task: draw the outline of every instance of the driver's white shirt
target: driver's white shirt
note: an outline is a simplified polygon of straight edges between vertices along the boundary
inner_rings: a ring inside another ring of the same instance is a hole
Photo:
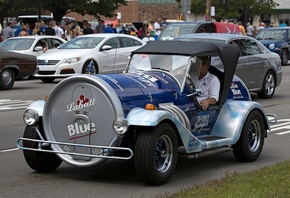
[[[198,103],[199,102],[208,98],[215,98],[217,102],[219,100],[220,84],[219,79],[214,75],[208,72],[207,73],[202,79],[196,81],[195,84],[195,88],[201,89],[203,91],[203,95],[201,96],[197,96]]]

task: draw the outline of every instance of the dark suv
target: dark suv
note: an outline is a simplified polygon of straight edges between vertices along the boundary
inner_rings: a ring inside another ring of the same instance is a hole
[[[267,28],[260,30],[256,36],[257,41],[258,40],[270,50],[270,51],[278,53],[280,56],[282,65],[287,65],[290,55],[289,57],[290,47],[290,37],[289,30],[290,32],[290,27],[270,27],[272,28]]]

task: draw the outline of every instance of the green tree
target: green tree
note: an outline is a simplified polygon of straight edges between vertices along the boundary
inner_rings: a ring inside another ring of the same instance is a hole
[[[18,15],[27,13],[36,12],[37,8],[33,6],[26,6],[35,4],[35,1],[29,0],[0,0],[0,21],[2,26],[3,26],[3,22],[6,16],[7,17],[17,17]]]
[[[267,14],[271,14],[271,9],[279,5],[273,0],[211,0],[211,6],[215,6],[215,16],[213,17],[216,21],[220,21],[223,19],[233,19],[235,18],[246,23],[249,17],[250,16]],[[206,10],[206,0],[191,0],[191,13],[193,13],[199,15],[201,14],[205,14]],[[181,5],[182,5],[182,0],[175,0]]]
[[[60,21],[61,20],[63,16],[70,12],[76,12],[81,14],[84,15],[86,14],[93,15],[98,18],[101,14],[107,17],[111,17],[116,15],[115,10],[122,5],[127,5],[127,4],[126,0],[86,0],[82,1],[78,0],[67,0],[51,1],[47,1],[41,0],[42,2],[42,9],[52,12],[56,21]]]

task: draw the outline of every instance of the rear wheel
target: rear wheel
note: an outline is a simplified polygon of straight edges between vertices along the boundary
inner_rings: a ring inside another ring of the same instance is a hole
[[[245,162],[251,162],[256,160],[260,155],[262,151],[266,131],[265,129],[264,122],[263,118],[261,114],[258,110],[253,110],[248,116],[245,122],[239,139],[237,143],[233,145],[233,151],[234,155],[238,161]]]
[[[163,123],[153,128],[147,128],[143,131],[140,131],[140,134],[138,136],[135,149],[135,166],[138,174],[145,183],[152,185],[160,185],[165,183],[169,180],[172,175],[177,163],[177,138],[174,130],[168,123]]]
[[[265,76],[262,87],[262,89],[261,91],[257,93],[260,98],[262,98],[267,99],[272,98],[273,94],[274,96],[276,86],[276,82],[274,74],[272,71],[268,71]]]
[[[63,161],[59,158],[58,158],[56,154],[47,152],[43,152],[27,150],[23,150],[24,156],[26,161],[30,168],[31,168],[36,171],[41,172],[51,172],[55,170],[59,167],[62,162]],[[36,139],[38,140],[40,139],[37,133],[33,127],[31,126],[26,126],[24,133],[24,138]],[[39,143],[28,141],[23,141],[23,146],[26,147],[33,148],[37,149],[39,144]]]
[[[15,80],[15,74],[13,70],[11,69],[5,68],[7,69],[3,69],[0,74],[0,89],[7,90],[11,89],[13,87]]]
[[[41,81],[45,83],[51,83],[56,79],[52,77],[43,77],[39,79],[41,80]]]
[[[281,56],[281,61],[282,65],[287,65],[288,63],[288,51],[285,49],[283,49]]]

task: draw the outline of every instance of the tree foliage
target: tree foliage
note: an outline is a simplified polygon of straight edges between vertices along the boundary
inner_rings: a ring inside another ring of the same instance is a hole
[[[127,4],[126,0],[66,0],[52,1],[48,1],[42,0],[42,8],[51,12],[52,12],[56,21],[60,21],[64,15],[65,15],[70,12],[76,12],[81,14],[84,15],[86,14],[93,15],[98,18],[101,14],[107,17],[112,17],[116,15],[115,10],[122,5],[127,5]]]
[[[38,9],[46,10],[52,12],[56,21],[61,21],[62,17],[66,15],[67,13],[72,12],[76,12],[84,15],[86,14],[93,15],[98,18],[101,15],[108,17],[112,17],[116,15],[115,10],[122,5],[127,5],[127,0],[36,0],[0,0],[0,19],[3,26],[3,19],[10,16],[15,17],[22,14],[38,14]]]
[[[271,9],[279,5],[273,0],[211,0],[211,6],[215,6],[215,15],[213,18],[218,21],[220,21],[223,19],[237,19],[241,21],[246,22],[249,18],[251,16],[265,14],[269,14],[271,13]],[[198,14],[198,15],[203,14],[205,14],[206,10],[206,0],[191,0],[191,13]],[[175,1],[181,4],[181,0],[177,0]]]
[[[32,3],[31,1],[33,0],[0,0],[0,21],[2,26],[3,26],[3,22],[6,16],[7,17],[15,17],[18,15],[24,14],[27,13],[36,12],[37,10],[38,9],[34,6],[26,6],[35,4],[35,0],[33,4],[30,3]]]

